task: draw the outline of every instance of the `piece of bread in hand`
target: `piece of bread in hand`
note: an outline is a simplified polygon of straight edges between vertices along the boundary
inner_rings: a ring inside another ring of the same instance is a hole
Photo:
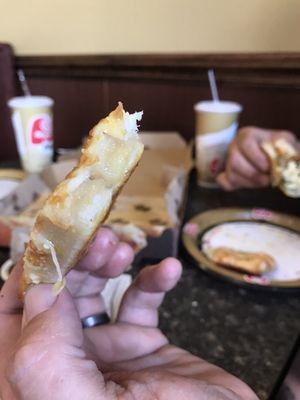
[[[137,165],[143,152],[143,145],[138,135],[137,121],[141,120],[142,112],[131,114],[125,112],[120,102],[118,107],[92,129],[83,148],[79,163],[55,189],[38,214],[24,256],[23,290],[30,284],[49,283],[56,284],[57,292],[63,285],[64,277],[67,273],[80,259],[84,255],[88,245],[93,238],[99,226],[107,217],[114,201],[119,192]]]
[[[271,167],[271,181],[273,186],[279,187],[282,192],[288,196],[296,198],[300,196],[300,156],[292,145],[281,137],[274,142],[263,142],[262,147],[269,159]]]
[[[136,254],[141,250],[147,246],[147,236],[146,232],[137,226],[133,224],[129,223],[125,224],[121,223],[110,223],[109,226],[122,242],[128,243]]]
[[[208,253],[208,257],[213,261],[219,265],[224,267],[241,271],[251,274],[256,275],[260,275],[271,270],[275,268],[275,260],[269,255],[265,253],[257,252],[250,252],[240,251],[224,247],[218,247],[220,248],[211,249]]]

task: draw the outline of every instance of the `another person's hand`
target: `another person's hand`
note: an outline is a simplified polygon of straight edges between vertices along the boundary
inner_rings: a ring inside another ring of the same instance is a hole
[[[283,138],[293,144],[297,143],[295,137],[290,131],[282,131],[268,130],[255,127],[246,127],[239,130],[237,135],[230,147],[228,153],[225,171],[220,174],[217,178],[217,182],[226,190],[232,190],[240,188],[249,188],[264,187],[270,185],[270,164],[266,155],[260,146],[263,141],[273,141],[279,138]]]
[[[87,400],[164,399],[182,400],[199,398],[224,400],[257,399],[254,393],[243,383],[223,370],[204,361],[179,348],[169,345],[167,339],[157,327],[158,319],[158,308],[167,292],[175,286],[181,274],[181,265],[177,260],[170,258],[157,265],[143,269],[125,294],[116,322],[82,330],[80,318],[104,311],[104,305],[99,293],[103,290],[108,278],[121,274],[132,260],[133,254],[128,246],[118,242],[117,238],[107,229],[101,229],[89,251],[76,270],[71,271],[67,278],[68,289],[64,289],[58,296],[54,298],[51,285],[39,285],[30,289],[25,297],[24,311],[18,297],[18,289],[21,272],[21,264],[16,267],[2,289],[0,297],[0,391],[2,400],[46,400],[83,399]]]

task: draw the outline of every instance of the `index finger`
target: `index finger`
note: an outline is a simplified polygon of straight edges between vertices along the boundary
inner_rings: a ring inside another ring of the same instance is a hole
[[[23,307],[23,303],[21,300],[20,291],[21,285],[21,281],[23,269],[23,261],[19,261],[13,269],[8,279],[4,284],[0,292],[0,314],[19,314]]]
[[[97,270],[105,265],[109,260],[113,254],[119,242],[118,238],[110,229],[105,227],[101,227],[97,232],[85,256],[81,259],[77,265],[77,269],[90,271],[91,272]]]
[[[141,326],[156,327],[158,323],[158,308],[163,300],[166,293],[174,287],[180,278],[182,270],[182,267],[179,261],[173,258],[167,258],[159,263],[158,265],[146,267],[141,271],[133,283],[126,292],[123,298],[118,317],[118,322],[124,322]]]
[[[115,233],[110,229],[102,226],[97,233],[93,242],[84,258],[78,263],[77,270],[90,272],[102,278],[111,278],[120,275],[132,263],[134,256],[133,250],[127,243],[121,242],[119,240]]]

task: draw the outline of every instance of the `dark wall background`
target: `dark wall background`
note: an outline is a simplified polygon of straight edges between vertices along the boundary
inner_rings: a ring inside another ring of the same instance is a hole
[[[56,147],[74,147],[81,143],[82,138],[97,121],[116,106],[117,101],[121,100],[128,111],[144,110],[144,117],[140,128],[144,130],[177,130],[188,140],[194,136],[194,118],[193,105],[198,101],[210,98],[207,77],[207,68],[215,68],[221,99],[239,101],[244,107],[241,119],[241,125],[255,125],[280,129],[290,129],[300,137],[300,114],[298,110],[300,102],[300,54],[240,54],[148,55],[59,56],[14,57],[10,47],[0,45],[0,99],[1,103],[0,116],[0,133],[1,137],[0,160],[16,157],[16,151],[5,102],[15,92],[20,94],[20,89],[15,82],[15,72],[17,68],[22,68],[26,74],[32,94],[43,94],[54,98],[55,102],[54,130]],[[1,48],[6,50],[5,57],[1,57]]]

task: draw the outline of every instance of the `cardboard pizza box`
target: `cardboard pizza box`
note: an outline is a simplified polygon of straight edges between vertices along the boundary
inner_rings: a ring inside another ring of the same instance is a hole
[[[123,189],[116,202],[106,224],[133,224],[147,233],[148,246],[140,252],[138,259],[156,254],[156,258],[162,258],[177,254],[177,248],[178,236],[186,190],[188,174],[192,165],[191,148],[177,132],[141,132],[140,134],[145,147],[145,151],[137,168]],[[47,185],[52,188],[56,186],[75,165],[80,153],[75,154],[73,150],[69,159],[67,152],[59,158],[59,162],[54,164],[44,172],[43,178]]]
[[[179,134],[175,132],[146,132],[140,134],[145,146],[145,150],[139,165],[121,192],[106,223],[118,232],[125,233],[126,238],[128,235],[137,235],[138,230],[144,234],[148,243],[138,254],[137,261],[149,259],[159,259],[177,254],[177,244],[183,206],[185,197],[188,174],[192,163],[190,146],[186,144]],[[80,155],[79,151],[72,150],[71,155],[67,152],[43,172],[41,176],[32,176],[24,180],[20,189],[9,196],[25,207],[16,213],[6,212],[13,202],[9,198],[2,202],[2,215],[6,214],[4,222],[14,229],[26,227],[29,233],[36,214],[41,204],[40,198],[45,199],[51,190],[74,168]],[[137,243],[144,241],[135,237]],[[32,199],[29,205],[28,199]],[[131,229],[136,226],[137,230]],[[23,243],[20,248],[24,248]]]

